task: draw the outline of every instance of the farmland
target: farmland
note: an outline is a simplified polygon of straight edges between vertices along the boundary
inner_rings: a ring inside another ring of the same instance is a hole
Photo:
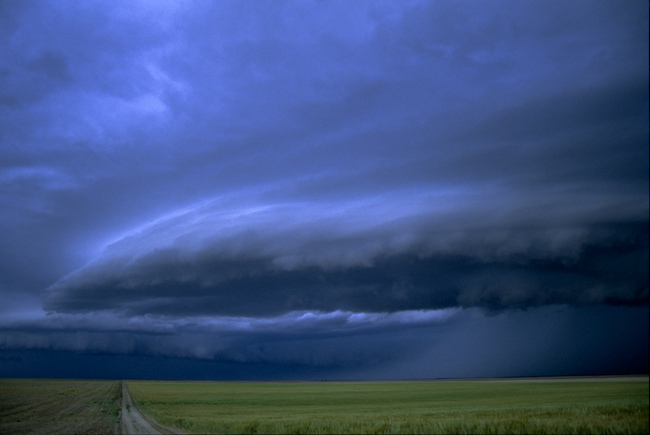
[[[298,382],[294,383],[268,382],[163,382],[131,381],[127,383],[134,399],[142,410],[161,424],[196,433],[585,433],[648,433],[648,377],[610,379],[594,378],[542,380],[488,381],[376,382]]]
[[[0,434],[11,434],[102,433],[119,433],[120,403],[120,381],[57,380],[23,379],[0,379]]]
[[[160,424],[192,433],[585,433],[648,433],[648,376],[641,377],[530,379],[525,380],[386,382],[187,382],[129,381],[124,383],[129,389],[121,392],[122,382],[116,381],[0,379],[0,433],[128,433],[137,431],[125,418],[138,411],[135,405]],[[130,395],[136,401],[129,409]]]

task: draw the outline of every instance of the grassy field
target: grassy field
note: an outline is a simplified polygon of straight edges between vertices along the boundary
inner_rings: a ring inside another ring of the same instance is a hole
[[[104,434],[119,433],[119,418],[121,391],[119,381],[57,380],[27,379],[0,379],[0,434],[59,434],[82,433],[100,433]]]
[[[593,380],[589,379],[494,381],[377,382],[341,383],[330,382],[292,383],[212,382],[127,382],[130,390],[139,407],[162,424],[197,433],[562,433],[603,434],[648,433],[649,394],[647,377],[643,379]]]

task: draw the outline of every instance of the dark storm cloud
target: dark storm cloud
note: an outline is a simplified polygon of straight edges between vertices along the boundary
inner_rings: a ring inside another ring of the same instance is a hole
[[[155,224],[108,247],[105,256],[53,285],[45,309],[72,313],[100,310],[126,311],[132,314],[159,313],[170,315],[234,315],[267,316],[298,310],[377,312],[458,307],[515,308],[551,304],[648,304],[648,222],[582,223],[564,227],[539,227],[540,221],[508,221],[506,226],[446,225],[440,218],[408,208],[416,205],[396,201],[392,204],[401,211],[382,209],[382,204],[366,204],[361,210],[358,205],[342,211],[314,210],[311,204],[272,206],[243,213],[227,213],[214,204]],[[486,208],[480,210],[488,222]]]
[[[119,331],[119,318],[155,323],[149,315],[161,316],[173,331],[155,347],[165,356],[198,356],[200,352],[176,352],[174,333],[188,342],[205,343],[206,331],[179,328],[181,318],[236,316],[279,321],[267,327],[278,332],[294,313],[377,315],[452,307],[478,307],[493,311],[551,305],[648,305],[648,4],[643,2],[363,2],[49,2],[0,2],[0,275],[1,317],[30,318],[35,310],[66,317],[59,333],[44,319],[39,350],[62,339],[59,349],[72,350],[76,328],[81,350],[94,342],[83,330],[86,316],[100,315],[107,352],[155,345],[130,329]],[[308,341],[333,326],[322,323],[306,330],[302,344],[317,353]],[[35,338],[23,331],[3,345],[19,346]]]
[[[394,350],[381,345],[381,336],[389,330],[406,334],[420,328],[444,324],[456,314],[453,310],[440,311],[367,314],[337,311],[329,313],[295,312],[284,316],[264,319],[240,317],[196,317],[189,319],[162,317],[134,318],[97,315],[88,316],[70,315],[54,315],[43,318],[17,319],[3,323],[0,335],[0,349],[18,348],[81,351],[235,361],[312,365],[319,366],[364,364],[364,356],[374,355],[374,359],[390,359]]]
[[[159,317],[141,320],[96,316],[57,315],[40,321],[21,321],[2,325],[0,334],[0,376],[99,377],[162,379],[400,379],[454,377],[537,376],[619,374],[643,373],[648,363],[648,330],[637,326],[649,321],[646,307],[593,307],[574,309],[556,306],[522,311],[509,311],[486,317],[476,310],[465,310],[367,315],[341,312],[327,313],[297,313],[273,319],[236,318],[180,320]],[[88,373],[90,363],[102,368]],[[177,368],[160,369],[170,364],[178,364]],[[76,352],[73,360],[65,352]],[[156,358],[148,362],[141,359]]]

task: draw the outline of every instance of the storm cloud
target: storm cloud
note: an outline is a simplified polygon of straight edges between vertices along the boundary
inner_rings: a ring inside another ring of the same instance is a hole
[[[393,200],[388,208],[383,204],[346,204],[339,210],[320,204],[290,204],[227,212],[219,202],[157,222],[108,246],[103,256],[53,285],[45,305],[46,310],[77,312],[104,310],[166,314],[271,316],[296,310],[380,312],[458,307],[482,307],[492,309],[519,308],[549,304],[648,304],[648,222],[610,222],[605,224],[586,221],[568,222],[561,226],[546,226],[532,217],[513,222],[489,223],[489,209],[476,210],[486,216],[482,226],[462,222],[443,212],[436,216],[417,208],[423,201],[433,203],[441,198],[419,198],[415,205]]]
[[[344,365],[347,377],[509,375],[491,349],[514,349],[539,335],[529,322],[570,324],[569,338],[543,352],[531,351],[510,374],[628,372],[647,363],[647,337],[636,330],[647,330],[649,240],[648,4],[643,2],[470,1],[186,2],[0,2],[0,349],[10,352],[75,352],[265,365],[290,378],[288,367],[322,367],[321,372],[300,371],[307,377],[331,375]],[[567,351],[569,342],[587,342],[589,331],[606,341],[603,348],[637,355],[624,367],[612,362],[582,363],[596,354]],[[492,331],[476,362],[457,372],[451,361],[467,353],[466,342],[477,343],[480,328]],[[540,363],[554,348],[573,356],[544,371]],[[497,338],[510,328],[526,331],[509,346]],[[442,353],[450,355],[438,372],[421,369]],[[612,333],[595,327],[599,315]],[[494,369],[480,373],[480,358]]]

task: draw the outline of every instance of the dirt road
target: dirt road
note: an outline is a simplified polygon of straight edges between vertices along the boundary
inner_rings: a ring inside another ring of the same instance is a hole
[[[134,403],[126,384],[122,381],[122,395],[121,418],[120,428],[122,434],[178,434],[184,432],[176,431],[170,428],[163,427],[142,413]]]

